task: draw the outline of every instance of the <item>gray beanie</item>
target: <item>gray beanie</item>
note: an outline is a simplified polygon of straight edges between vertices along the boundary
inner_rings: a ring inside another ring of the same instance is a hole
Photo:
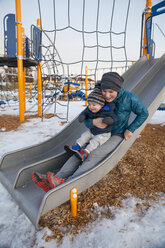
[[[120,90],[124,80],[118,73],[114,72],[107,72],[109,73],[104,73],[101,80],[101,88],[102,90],[107,89],[111,89],[115,91],[120,92]]]
[[[88,102],[93,102],[98,104],[102,106],[106,105],[105,104],[105,100],[103,96],[102,97],[102,93],[100,89],[96,88],[89,94],[87,101],[88,99]]]

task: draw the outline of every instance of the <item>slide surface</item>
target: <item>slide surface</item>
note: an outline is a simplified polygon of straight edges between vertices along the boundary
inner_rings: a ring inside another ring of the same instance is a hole
[[[69,157],[63,148],[65,144],[72,144],[81,134],[87,128],[82,124],[78,123],[77,117],[70,124],[57,135],[43,143],[7,154],[2,159],[0,165],[0,180],[18,204],[34,225],[38,228],[39,217],[68,200],[70,196],[70,189],[76,186],[78,189],[78,194],[97,182],[111,170],[125,154],[161,103],[165,97],[165,54],[159,59],[154,59],[149,62],[145,56],[139,59],[123,76],[125,80],[124,83],[124,88],[136,94],[145,104],[149,112],[149,116],[145,123],[137,130],[134,133],[130,140],[122,142],[112,153],[93,169],[74,179],[61,185],[54,189],[46,193],[35,185],[31,180],[32,171],[35,170],[45,173],[49,170],[57,172]],[[132,113],[130,121],[135,117]]]

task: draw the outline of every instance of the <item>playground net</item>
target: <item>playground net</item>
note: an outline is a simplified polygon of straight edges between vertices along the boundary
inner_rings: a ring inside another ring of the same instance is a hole
[[[108,71],[117,70],[121,73],[128,68],[130,62],[127,57],[126,46],[126,34],[128,19],[130,4],[130,0],[124,1],[124,3],[118,0],[93,0],[89,1],[83,0],[63,0],[59,1],[53,0],[48,5],[49,13],[44,9],[43,0],[38,0],[39,15],[41,20],[42,38],[42,52],[43,56],[42,65],[42,70],[44,74],[55,74],[62,77],[64,76],[71,77],[85,76],[85,66],[88,66],[88,76],[94,78],[92,79],[97,80],[103,72]],[[48,28],[46,22],[50,24]]]
[[[43,112],[47,113],[51,105],[55,103],[54,112],[56,112],[57,105],[61,105],[62,102],[57,101],[58,97],[64,90],[59,82],[84,82],[86,74],[85,69],[87,65],[88,82],[95,82],[100,79],[102,74],[107,71],[117,71],[121,74],[127,69],[132,61],[128,60],[126,48],[126,35],[130,5],[130,0],[123,1],[115,0],[62,0],[58,1],[54,0],[47,2],[47,8],[45,8],[45,0],[38,0],[38,9],[41,22],[42,42],[40,49],[42,50],[42,56],[41,65],[43,85],[42,90],[43,102],[42,100]],[[10,87],[10,81],[6,85],[6,90],[1,86],[1,108],[3,105],[3,101],[5,100],[6,105],[18,105],[18,86],[14,84],[13,90]],[[27,81],[26,76],[26,102],[34,102],[30,106],[26,108],[26,112],[37,112],[37,82],[35,77],[30,93],[30,85]],[[77,95],[75,96],[82,100],[82,94],[81,90],[85,90],[80,83],[79,91],[80,97]],[[67,102],[72,96],[68,92],[66,98]],[[67,106],[66,115],[68,120],[68,103],[63,105]],[[34,76],[37,70],[33,68],[31,74]],[[89,83],[88,91],[92,89]],[[33,38],[29,43],[33,45]],[[6,81],[9,76],[6,74]]]

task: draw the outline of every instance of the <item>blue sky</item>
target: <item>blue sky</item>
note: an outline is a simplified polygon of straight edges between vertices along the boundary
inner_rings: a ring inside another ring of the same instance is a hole
[[[127,37],[126,41],[127,55],[129,60],[137,60],[139,56],[141,29],[141,16],[145,6],[145,0],[131,0],[127,30]],[[80,60],[82,56],[82,34],[69,29],[62,31],[56,35],[56,47],[63,61],[67,63]],[[31,24],[36,24],[36,19],[39,18],[38,0],[21,0],[22,16],[22,23],[25,29],[26,36],[30,37],[30,28]],[[122,32],[124,29],[128,0],[116,0],[112,30],[115,32]],[[112,7],[112,0],[100,0],[100,7],[98,29],[101,31],[105,31],[109,30]],[[53,0],[40,0],[42,19],[42,24],[43,28],[49,30],[54,29],[54,23]],[[86,31],[96,30],[96,18],[98,1],[94,0],[87,0],[85,7],[85,19],[84,26]],[[70,25],[77,29],[82,29],[82,18],[83,0],[70,0]],[[0,0],[0,54],[3,54],[3,17],[9,13],[15,13],[15,0]],[[66,27],[68,24],[68,0],[56,0],[56,26],[58,29]],[[160,57],[165,50],[165,39],[155,24],[154,35],[156,46],[156,56]],[[96,59],[96,48],[85,49],[84,59],[91,60]],[[86,45],[96,45],[96,34],[87,34],[84,36]],[[99,34],[98,38],[99,44],[105,46],[109,45],[109,34]],[[164,22],[165,24],[165,14],[153,19],[153,22],[158,24],[165,34]],[[113,53],[114,59],[125,59],[124,49],[118,50],[114,48]],[[112,35],[113,45],[118,46],[122,45],[124,36]],[[108,60],[110,55],[108,50],[100,48],[99,53],[99,58]],[[49,37],[54,41],[54,33],[49,33]],[[153,0],[153,5],[159,2],[158,0]],[[49,44],[45,36],[44,41],[45,44]]]

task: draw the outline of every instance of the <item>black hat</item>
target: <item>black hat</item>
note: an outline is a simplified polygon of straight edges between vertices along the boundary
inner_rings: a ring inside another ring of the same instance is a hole
[[[95,88],[89,95],[87,100],[89,101],[87,102],[93,102],[98,104],[102,106],[104,106],[105,102],[105,99],[103,98],[101,90],[97,88]]]
[[[102,90],[107,89],[111,89],[115,91],[120,92],[120,90],[124,80],[118,73],[114,72],[107,72],[109,73],[104,73],[101,80],[101,88]]]

